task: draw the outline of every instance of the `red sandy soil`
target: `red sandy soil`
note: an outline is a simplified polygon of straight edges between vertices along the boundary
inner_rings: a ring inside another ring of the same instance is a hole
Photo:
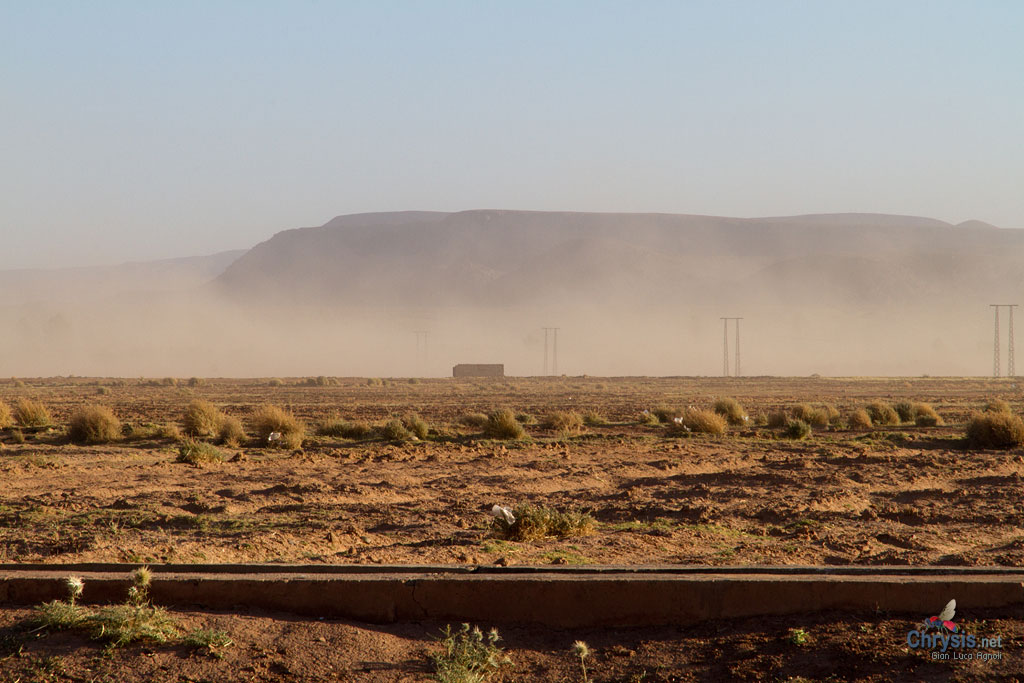
[[[0,562],[238,562],[600,564],[880,564],[1021,566],[1024,562],[1024,451],[967,449],[962,423],[989,398],[1005,398],[1019,414],[1022,392],[1012,380],[946,379],[673,379],[536,378],[491,381],[403,380],[376,387],[354,379],[312,387],[252,380],[207,380],[195,388],[111,380],[55,379],[0,384],[0,402],[32,397],[50,407],[57,429],[24,434],[24,444],[10,428],[0,435]],[[908,624],[927,615],[828,615],[687,625],[679,629],[564,632],[515,626],[501,628],[515,665],[506,680],[581,680],[567,648],[580,637],[593,646],[592,677],[600,681],[774,680],[1021,680],[1020,614],[969,615],[979,631],[1001,631],[1012,643],[1001,662],[932,662],[903,643]],[[236,642],[221,661],[173,647],[131,648],[108,657],[82,635],[56,634],[28,641],[21,656],[5,655],[0,680],[424,680],[429,670],[425,654],[442,624],[377,627],[339,622],[309,623],[276,614],[182,614],[183,622],[223,627]],[[178,423],[189,400],[205,398],[244,421],[261,402],[286,406],[307,423],[311,437],[296,451],[249,446],[223,451],[238,460],[200,469],[176,462],[177,444],[168,438],[95,446],[68,445],[62,430],[74,408],[87,403],[105,404],[128,423]],[[894,426],[855,431],[833,425],[797,442],[762,424],[767,413],[803,402],[832,404],[844,415],[874,399],[929,401],[948,423],[941,427]],[[597,521],[592,535],[516,543],[499,538],[491,528],[490,506],[522,503],[587,512]],[[637,425],[639,411],[661,405],[706,407],[723,395],[737,398],[753,419],[723,436],[668,437],[665,428]],[[426,440],[401,443],[312,436],[316,423],[334,416],[377,423],[414,410],[433,427]],[[527,442],[493,442],[459,423],[459,416],[504,406],[538,417]],[[609,423],[567,435],[542,426],[548,412],[568,409],[599,414]],[[788,641],[793,627],[808,630],[809,642],[801,647]],[[7,626],[25,617],[25,610],[4,610],[0,617]]]

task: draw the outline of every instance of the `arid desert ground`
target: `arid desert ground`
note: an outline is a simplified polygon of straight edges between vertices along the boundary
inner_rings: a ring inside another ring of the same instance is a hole
[[[489,379],[288,378],[284,379],[13,379],[0,382],[0,401],[14,408],[24,398],[46,406],[52,427],[4,429],[0,434],[0,562],[476,564],[975,565],[1020,566],[1024,560],[1024,449],[983,449],[965,440],[965,423],[997,398],[1019,415],[1024,391],[1014,379],[662,378],[549,377]],[[684,625],[679,628],[572,633],[518,626],[500,629],[512,663],[506,680],[580,680],[578,665],[566,648],[580,637],[593,647],[592,681],[768,680],[891,680],[892,670],[906,671],[909,680],[1020,680],[1022,624],[1019,613],[968,615],[1007,635],[1002,662],[935,663],[901,645],[904,615],[825,615]],[[0,610],[0,680],[426,680],[440,624],[376,627],[344,622],[310,622],[283,615],[182,613],[184,622],[217,626],[233,637],[220,660],[175,646],[135,645],[111,653],[78,634],[28,635],[18,627],[29,611]],[[234,445],[216,445],[223,462],[181,463],[185,409],[197,399],[240,421],[247,434]],[[510,534],[490,515],[493,505],[564,513],[581,522],[564,533]],[[121,438],[109,443],[76,446],[65,435],[71,416],[84,405],[106,405],[121,422]],[[678,426],[672,416],[709,408],[726,396],[739,403],[745,416],[720,435]],[[269,403],[291,413],[306,429],[300,445],[266,441],[251,422],[256,411]],[[892,406],[927,403],[940,420],[852,426],[854,413],[878,400]],[[488,437],[481,416],[508,407],[526,430],[521,440]],[[387,432],[387,422],[417,414],[424,437]],[[808,436],[790,429],[796,414],[816,422]],[[848,673],[827,679],[838,661]]]

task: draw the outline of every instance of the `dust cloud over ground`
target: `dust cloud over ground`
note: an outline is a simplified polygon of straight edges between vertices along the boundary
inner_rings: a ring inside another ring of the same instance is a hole
[[[1024,266],[1018,260],[1024,231],[899,216],[845,215],[750,219],[674,215],[471,211],[450,214],[419,212],[341,216],[320,227],[285,231],[244,252],[108,268],[0,272],[0,376],[447,376],[456,363],[504,363],[508,375],[538,375],[544,371],[544,327],[558,327],[558,372],[573,375],[720,375],[723,368],[723,316],[740,316],[741,368],[744,375],[985,375],[992,370],[992,303],[1012,303]],[[728,342],[731,371],[735,371],[735,328],[730,324]],[[425,351],[415,331],[427,331]],[[1007,321],[1002,321],[1004,357]]]
[[[713,309],[659,301],[636,312],[587,303],[565,306],[568,312],[470,309],[368,313],[334,308],[241,308],[205,297],[163,297],[131,304],[115,301],[92,305],[51,304],[39,307],[8,307],[3,316],[8,322],[0,332],[0,374],[7,376],[83,375],[88,376],[446,376],[456,363],[504,363],[507,375],[541,375],[544,362],[544,326],[558,326],[558,372],[573,375],[717,375],[722,373],[723,331],[720,314],[741,315],[741,371],[749,375],[983,375],[991,370],[992,319],[987,306],[977,311],[817,310],[802,306]],[[730,369],[734,370],[735,328],[729,324]],[[427,330],[426,355],[415,334],[415,330]],[[553,363],[553,336],[548,349]]]

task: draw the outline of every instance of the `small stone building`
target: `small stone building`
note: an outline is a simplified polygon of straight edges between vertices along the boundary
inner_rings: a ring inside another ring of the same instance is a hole
[[[504,364],[460,364],[453,367],[453,377],[504,377]]]

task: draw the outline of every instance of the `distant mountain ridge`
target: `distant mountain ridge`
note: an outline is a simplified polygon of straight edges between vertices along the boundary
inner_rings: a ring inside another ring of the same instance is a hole
[[[733,301],[786,301],[802,294],[808,306],[838,302],[862,305],[920,301],[923,296],[955,300],[994,295],[1024,275],[1019,256],[1024,254],[1024,231],[998,229],[975,220],[956,225],[930,218],[876,214],[834,214],[757,218],[645,213],[598,213],[473,210],[457,212],[395,212],[340,216],[319,227],[283,231],[248,251],[227,267],[211,286],[237,301],[326,304],[344,306],[498,306],[543,303],[562,297],[592,297],[623,305],[639,297],[662,297],[728,304]]]
[[[63,301],[121,295],[127,293],[137,295],[152,292],[180,291],[198,288],[220,275],[232,262],[245,253],[245,250],[233,250],[203,256],[129,262],[110,266],[96,266],[69,268],[0,270],[0,305]]]

